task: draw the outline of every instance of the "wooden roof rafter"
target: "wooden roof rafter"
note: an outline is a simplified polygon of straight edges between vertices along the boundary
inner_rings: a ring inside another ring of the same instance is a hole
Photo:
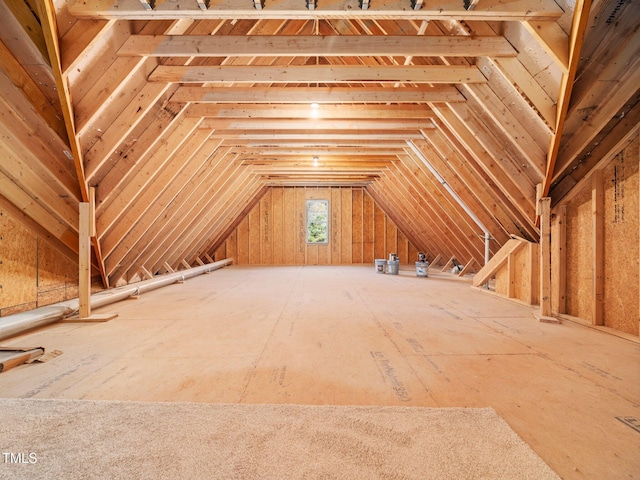
[[[233,0],[226,0],[211,4],[207,10],[201,10],[195,2],[168,2],[148,9],[138,0],[95,0],[91,2],[77,2],[71,6],[70,10],[73,15],[83,18],[124,18],[136,20],[152,20],[184,18],[269,19],[307,19],[311,18],[326,19],[394,19],[398,18],[417,19],[466,19],[489,20],[542,20],[558,18],[563,12],[556,3],[550,0],[517,0],[507,3],[490,0],[485,0],[472,10],[467,10],[462,2],[447,0],[434,7],[430,7],[428,3],[418,10],[413,9],[412,0],[381,0],[365,10],[361,9],[358,0],[342,0],[335,2],[330,6],[320,6],[311,10],[307,8],[305,2],[297,0],[273,0],[262,9],[258,10],[250,2],[246,2],[244,8]]]

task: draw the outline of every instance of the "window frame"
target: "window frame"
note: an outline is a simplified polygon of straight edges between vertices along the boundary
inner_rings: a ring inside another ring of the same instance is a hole
[[[307,245],[328,245],[330,237],[330,223],[329,219],[330,211],[330,203],[328,199],[307,199],[305,203],[305,213],[306,217],[305,230],[305,240]],[[322,223],[326,225],[326,240],[314,242],[315,241],[310,241],[310,232],[309,228],[312,223],[310,217],[310,205],[314,203],[324,203],[326,206],[326,219]]]

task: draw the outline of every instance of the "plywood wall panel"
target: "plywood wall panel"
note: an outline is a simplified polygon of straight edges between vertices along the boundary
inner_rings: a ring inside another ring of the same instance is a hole
[[[39,236],[33,233],[16,220],[4,212],[0,211],[0,317],[78,297],[78,265],[61,254]]]
[[[283,216],[283,189],[273,189],[271,193],[272,205],[272,250],[273,252],[272,263],[278,265],[284,263],[283,258],[283,241],[284,237]]]
[[[260,248],[261,240],[260,217],[260,204],[248,214],[249,224],[249,247],[248,251],[249,261],[252,264],[260,264],[261,262]]]
[[[229,236],[224,243],[226,244],[226,248],[227,258],[231,258],[235,262],[237,262],[237,229],[235,229]]]
[[[287,265],[292,265],[296,264],[295,256],[296,246],[296,231],[294,227],[295,225],[296,213],[296,207],[295,203],[296,193],[293,188],[282,188],[283,196],[283,221],[282,225],[283,233],[283,263]]]
[[[363,263],[363,189],[353,189],[352,192],[352,263]]]
[[[373,224],[374,232],[374,259],[382,259],[386,258],[386,234],[385,236],[386,228],[386,217],[381,207],[374,202],[374,220]]]
[[[592,225],[591,190],[589,185],[567,204],[567,293],[566,298],[568,314],[577,317],[590,321],[592,316],[591,306],[593,301],[592,288],[592,261],[593,255],[592,242]]]
[[[37,298],[37,238],[18,223],[5,214],[0,214],[0,221],[0,309],[36,302]]]
[[[226,246],[226,242],[223,242],[216,250],[214,253],[214,261],[218,261],[226,259],[229,256],[227,250]]]
[[[249,264],[249,215],[247,215],[240,223],[236,230],[237,234],[237,264]]]
[[[331,195],[330,210],[331,214],[330,223],[330,264],[341,264],[341,222],[342,218],[341,189],[335,188],[331,190]]]
[[[386,224],[386,231],[385,233],[386,237],[387,257],[389,253],[398,253],[397,232],[397,228],[394,222],[388,221]],[[406,262],[406,258],[401,258],[401,263]]]
[[[260,244],[259,248],[260,252],[260,264],[273,264],[272,221],[273,214],[272,207],[272,194],[273,190],[269,189],[265,194],[259,203],[260,213]]]
[[[341,227],[342,231],[341,240],[342,245],[341,262],[343,264],[353,263],[352,250],[352,193],[350,188],[343,188],[341,191],[341,203],[342,207],[341,220]]]
[[[604,325],[634,335],[639,335],[638,327],[639,269],[639,211],[638,136],[630,145],[618,154],[608,166],[603,169],[604,193],[604,295],[603,303]]]
[[[372,198],[367,193],[363,191],[363,263],[374,263],[374,203]]]
[[[272,187],[225,241],[227,255],[237,257],[236,264],[282,264],[315,265],[373,263],[374,258],[387,258],[389,253],[400,253],[402,262],[412,262],[416,260],[418,250],[396,226],[369,194],[360,187]],[[307,245],[306,240],[306,199],[325,199],[330,201],[330,220],[329,243],[325,245]],[[272,254],[269,262],[265,247],[270,241]],[[262,253],[255,258],[256,237],[259,243],[257,250]],[[258,236],[253,233],[254,228],[260,232]],[[269,242],[264,236],[268,230]],[[265,230],[267,223],[271,228]]]
[[[294,190],[296,195],[295,203],[297,220],[295,224],[297,241],[295,261],[296,264],[307,264],[306,245],[306,189],[303,187]]]

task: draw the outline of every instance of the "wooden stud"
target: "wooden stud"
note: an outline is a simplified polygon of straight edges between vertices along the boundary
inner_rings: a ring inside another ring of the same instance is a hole
[[[87,318],[91,317],[91,307],[90,303],[91,287],[91,225],[92,224],[90,203],[86,202],[80,202],[79,205],[79,297],[79,314],[80,318]]]
[[[507,258],[508,283],[507,286],[507,298],[515,298],[516,294],[515,292],[516,276],[517,271],[516,260],[516,256],[514,252],[510,252]]]
[[[604,325],[604,313],[603,309],[604,297],[604,195],[602,170],[593,171],[592,178],[592,231],[593,261],[592,265],[593,271],[593,292],[592,325]]]
[[[556,238],[552,238],[552,242],[556,244],[558,272],[558,284],[556,293],[558,313],[567,313],[567,205],[561,205],[558,209],[557,233]]]
[[[529,269],[528,284],[524,285],[527,290],[527,302],[531,305],[539,305],[540,289],[540,251],[539,244],[532,242],[528,244],[529,253],[528,251],[528,265]],[[542,316],[538,310],[535,315],[540,321],[557,322],[555,318],[548,316]]]
[[[551,317],[551,252],[550,211],[551,197],[545,197],[540,199],[539,203],[540,217],[540,253],[539,279],[540,285],[539,289],[540,303],[540,314],[545,317]]]

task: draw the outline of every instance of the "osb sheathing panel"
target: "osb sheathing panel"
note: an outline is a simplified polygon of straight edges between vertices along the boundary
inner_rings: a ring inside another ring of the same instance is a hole
[[[591,186],[587,184],[567,205],[567,229],[566,233],[567,245],[566,264],[567,268],[566,277],[566,304],[567,314],[591,321],[592,317],[593,287],[592,275],[593,271],[592,224]]]
[[[539,269],[537,263],[538,262],[539,248],[538,244],[528,244],[514,253],[511,267],[514,272],[513,298],[517,299],[529,304],[539,304],[539,288],[538,281]],[[505,262],[503,266],[496,272],[495,279],[495,292],[508,298],[508,291],[510,279],[508,262]]]
[[[515,271],[514,296],[518,299],[529,303],[532,299],[534,304],[537,303],[538,296],[536,291],[532,292],[532,275],[538,276],[538,270],[532,271],[532,264],[531,254],[536,255],[538,251],[537,245],[533,248],[528,245],[523,248],[519,249],[514,255]],[[536,287],[539,284],[535,282]]]
[[[237,264],[288,265],[317,265],[373,263],[374,258],[388,258],[389,253],[398,253],[403,264],[417,260],[417,248],[412,245],[392,221],[361,187],[272,187],[242,221],[215,253],[215,258],[232,257]],[[325,245],[307,245],[306,240],[306,203],[308,199],[329,199],[329,243]]]
[[[509,272],[506,264],[504,267],[499,269],[496,273],[495,278],[495,292],[500,295],[508,297],[509,276]]]
[[[604,253],[604,325],[631,334],[638,335],[638,324],[639,310],[638,297],[640,293],[639,282],[639,211],[638,136],[634,142],[616,156],[610,164],[603,169],[604,193]]]
[[[37,238],[5,213],[0,212],[0,268],[0,309],[22,305],[26,305],[25,309],[33,308],[37,298]]]
[[[8,315],[78,297],[78,266],[59,253],[8,215],[0,212],[0,315]]]
[[[603,299],[604,325],[625,332],[638,335],[640,281],[639,266],[639,209],[638,136],[628,147],[613,158],[611,162],[603,168],[604,215],[604,295]],[[567,205],[567,256],[566,291],[567,313],[592,322],[593,288],[593,228],[591,194],[591,185],[587,184]]]

